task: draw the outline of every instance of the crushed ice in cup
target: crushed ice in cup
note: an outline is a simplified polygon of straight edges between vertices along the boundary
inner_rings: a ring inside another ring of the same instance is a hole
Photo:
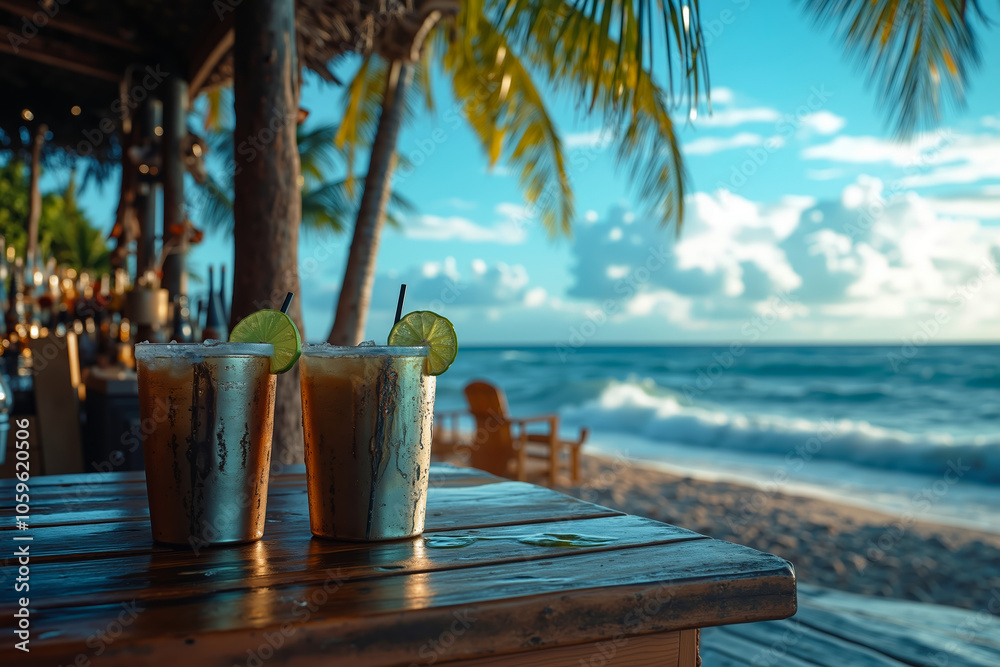
[[[224,342],[219,339],[207,339],[203,341],[203,345],[208,346],[215,346],[220,344]]]
[[[357,347],[372,347],[376,346],[376,344],[375,340],[366,340],[359,343]]]

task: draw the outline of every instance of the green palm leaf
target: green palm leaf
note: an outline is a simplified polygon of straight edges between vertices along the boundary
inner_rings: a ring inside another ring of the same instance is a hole
[[[904,137],[937,123],[947,99],[958,105],[964,104],[964,92],[969,74],[980,62],[975,34],[968,21],[970,11],[982,16],[978,2],[965,0],[805,0],[806,8],[820,24],[831,25],[848,50],[869,70],[869,79],[878,91],[879,104],[885,109],[897,134]]]
[[[473,43],[449,44],[444,56],[444,66],[452,78],[455,97],[462,102],[466,118],[487,152],[490,166],[495,165],[502,157],[515,168],[528,204],[536,207],[542,224],[550,233],[569,232],[573,214],[573,193],[569,182],[561,140],[530,75],[506,40],[489,21],[482,17],[477,28],[477,38]]]
[[[601,96],[610,91],[616,99],[620,87],[626,87],[639,71],[654,72],[665,65],[665,96],[675,105],[693,105],[707,92],[709,85],[707,58],[700,22],[700,3],[696,0],[572,0],[499,0],[486,8],[487,16],[520,52],[539,56],[550,64],[553,79],[572,81],[574,90],[594,108],[599,105]],[[556,57],[561,53],[572,61],[561,61]]]
[[[524,25],[510,25],[511,31],[523,30],[534,46],[528,53],[533,66],[546,73],[554,86],[573,95],[584,93],[590,106],[602,114],[609,140],[615,147],[616,161],[629,172],[632,185],[642,204],[665,224],[676,222],[679,232],[683,218],[687,178],[680,146],[670,114],[671,108],[669,93],[654,82],[647,65],[642,67],[643,22],[635,16],[631,2],[617,5],[619,15],[608,18],[606,12],[599,17],[593,8],[590,15],[568,3],[545,0],[541,3],[524,3],[548,9],[534,14],[513,14]],[[697,3],[692,3],[686,31],[682,14],[678,19],[678,38],[685,49],[698,42]],[[708,83],[695,62],[686,76],[685,95],[693,100]],[[642,17],[648,22],[650,9],[637,2]],[[621,54],[631,54],[632,65],[621,66]],[[619,29],[621,40],[610,38],[609,32]]]

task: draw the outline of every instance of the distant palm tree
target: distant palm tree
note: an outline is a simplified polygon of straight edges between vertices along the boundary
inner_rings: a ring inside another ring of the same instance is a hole
[[[352,178],[348,176],[346,159],[342,151],[335,146],[336,125],[322,125],[309,130],[298,127],[297,134],[302,180],[302,225],[307,230],[343,232],[357,209],[357,194],[351,187]],[[233,205],[233,184],[230,166],[233,153],[233,136],[231,127],[216,127],[209,132],[207,139],[211,155],[219,156],[217,163],[221,170],[208,170],[205,182],[198,186],[193,193],[199,212],[200,223],[206,226],[231,232],[234,228]],[[393,196],[390,223],[398,224],[398,214],[413,210],[412,204],[402,197]]]
[[[405,117],[411,84],[430,98],[429,70],[439,62],[450,77],[464,116],[486,151],[490,166],[503,159],[515,168],[526,200],[550,234],[569,233],[575,211],[562,142],[533,77],[538,74],[558,89],[566,90],[602,116],[619,165],[627,167],[639,196],[665,223],[682,221],[685,174],[671,116],[671,98],[692,106],[708,89],[708,76],[700,25],[698,0],[608,0],[590,3],[561,0],[467,0],[461,3],[438,0],[416,1],[408,30],[395,28],[364,61],[347,89],[345,111],[336,140],[353,157],[355,144],[372,149],[330,343],[355,345],[363,336],[374,278],[375,264],[394,166],[398,133]],[[668,88],[663,90],[652,78],[653,61],[665,60]],[[652,53],[654,26],[664,43],[664,53]],[[675,96],[674,77],[680,79],[680,94]],[[450,10],[455,21],[441,21]]]
[[[76,199],[76,170],[71,170],[68,185],[62,197],[50,196],[46,198],[42,229],[48,245],[48,252],[55,257],[58,264],[71,266],[79,271],[90,271],[98,276],[111,271],[111,254],[105,233],[90,224],[78,207]]]
[[[905,137],[938,124],[943,108],[948,102],[961,106],[970,71],[979,66],[980,58],[972,23],[973,18],[986,21],[979,3],[974,0],[803,0],[805,7],[820,24],[831,25],[848,50],[869,72],[869,79],[898,136]]]

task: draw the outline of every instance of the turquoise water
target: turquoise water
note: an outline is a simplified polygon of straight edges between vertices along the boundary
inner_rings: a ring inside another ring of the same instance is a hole
[[[451,370],[438,378],[437,408],[443,410],[464,408],[463,386],[472,378],[485,378],[504,387],[513,413],[559,412],[567,429],[585,424],[594,431],[590,448],[707,472],[721,472],[767,481],[781,469],[781,478],[839,494],[857,491],[866,498],[905,509],[908,497],[947,479],[948,490],[935,496],[934,509],[945,515],[1000,508],[1000,346],[953,346],[905,348],[898,346],[673,347],[531,348],[462,349]]]

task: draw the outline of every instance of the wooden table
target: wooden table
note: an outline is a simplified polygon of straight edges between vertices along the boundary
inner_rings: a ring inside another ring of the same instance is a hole
[[[32,479],[30,530],[14,529],[14,480],[0,483],[5,555],[0,665],[230,666],[235,665],[439,665],[481,667],[500,665],[634,665],[695,667],[698,653],[698,627],[789,617],[797,610],[793,567],[781,558],[584,502],[536,486],[503,480],[477,471],[436,464],[432,467],[425,536],[412,541],[363,545],[311,539],[303,469],[293,466],[271,480],[264,539],[254,544],[199,551],[169,549],[151,542],[144,482],[141,472],[41,477]],[[30,597],[30,654],[14,649],[14,613],[17,596]],[[30,544],[30,593],[14,593],[15,545]],[[575,535],[584,546],[545,545],[545,535]]]

